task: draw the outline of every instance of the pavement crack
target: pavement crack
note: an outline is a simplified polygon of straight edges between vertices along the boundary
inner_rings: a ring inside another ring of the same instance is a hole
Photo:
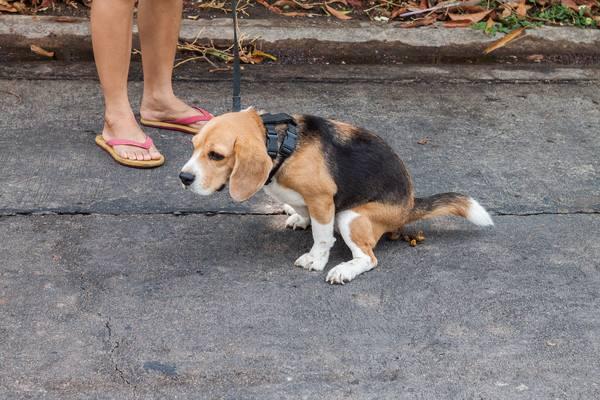
[[[119,366],[115,358],[115,352],[120,346],[120,342],[117,340],[112,341],[113,334],[112,330],[110,318],[106,320],[104,325],[107,333],[107,338],[106,342],[110,347],[109,354],[108,352],[110,362],[120,380],[127,385],[131,385],[131,382],[127,378],[125,373]],[[135,384],[133,387],[135,388]]]
[[[139,211],[127,213],[119,212],[99,212],[85,211],[63,210],[28,210],[22,211],[0,210],[0,219],[5,219],[13,217],[31,216],[35,217],[40,216],[135,216],[189,216],[194,215],[210,217],[219,215],[230,216],[270,216],[283,215],[284,211],[259,212],[249,211],[227,211],[221,210],[217,211],[211,210],[188,210],[182,211],[178,210],[170,211]],[[548,215],[596,215],[600,214],[600,210],[582,210],[560,211],[538,211],[508,212],[489,210],[493,216],[525,216]]]
[[[578,211],[566,211],[550,212],[546,211],[534,212],[525,212],[521,213],[515,212],[511,213],[507,212],[498,212],[500,211],[493,212],[493,216],[518,216],[516,217],[524,216],[522,217],[528,216],[551,215],[599,215],[600,211],[590,210],[580,210]]]

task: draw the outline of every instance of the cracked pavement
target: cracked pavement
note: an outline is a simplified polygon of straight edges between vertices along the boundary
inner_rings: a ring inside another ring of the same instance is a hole
[[[176,174],[191,151],[191,138],[183,134],[147,129],[167,159],[165,167],[149,171],[121,168],[94,144],[93,137],[100,128],[102,103],[91,65],[24,64],[21,77],[14,65],[0,65],[0,160],[3,166],[0,176],[0,393],[2,399],[425,399],[595,399],[600,397],[600,172],[600,98],[598,69],[494,66],[389,66],[385,68],[352,66],[262,67],[246,69],[242,101],[271,111],[306,112],[345,120],[377,131],[395,148],[412,173],[418,195],[457,190],[472,195],[491,212],[497,226],[490,231],[450,218],[416,224],[407,231],[423,230],[427,240],[413,249],[407,243],[382,240],[376,251],[380,266],[342,287],[324,283],[325,272],[351,255],[339,239],[323,274],[293,268],[293,260],[311,246],[310,232],[285,230],[281,206],[260,194],[247,203],[234,204],[225,192],[203,199],[181,189]],[[187,100],[223,113],[230,106],[230,85],[226,75],[208,75],[200,65],[177,70],[176,91]],[[139,66],[133,66],[131,89],[134,105],[140,97]]]

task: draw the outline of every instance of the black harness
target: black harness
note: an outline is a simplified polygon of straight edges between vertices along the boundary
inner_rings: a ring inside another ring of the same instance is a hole
[[[271,183],[272,179],[284,162],[294,151],[296,147],[298,139],[297,129],[297,125],[293,117],[285,113],[271,114],[266,114],[260,115],[266,130],[266,141],[267,153],[273,160],[274,165],[265,184],[267,185]],[[284,124],[287,125],[282,140],[280,139],[275,126]]]

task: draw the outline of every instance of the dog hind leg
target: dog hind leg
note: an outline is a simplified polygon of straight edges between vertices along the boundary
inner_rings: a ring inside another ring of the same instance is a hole
[[[343,284],[352,280],[361,274],[374,268],[377,264],[377,260],[373,252],[373,249],[377,243],[382,233],[377,232],[368,216],[362,215],[353,210],[347,210],[337,214],[336,221],[339,231],[345,242],[351,250],[353,256],[352,260],[339,264],[330,270],[325,278],[327,282],[333,284]]]

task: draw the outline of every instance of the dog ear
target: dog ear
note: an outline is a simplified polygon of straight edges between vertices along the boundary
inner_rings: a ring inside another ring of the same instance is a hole
[[[241,202],[246,200],[253,196],[264,184],[273,165],[271,158],[267,154],[265,146],[260,140],[253,138],[248,137],[237,139],[234,146],[235,162],[229,182],[229,189],[231,197],[237,202]]]

